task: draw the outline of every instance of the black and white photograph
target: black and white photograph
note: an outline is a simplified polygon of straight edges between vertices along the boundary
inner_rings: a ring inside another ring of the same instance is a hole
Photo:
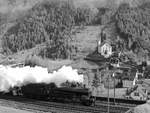
[[[0,0],[0,113],[150,113],[150,0]]]

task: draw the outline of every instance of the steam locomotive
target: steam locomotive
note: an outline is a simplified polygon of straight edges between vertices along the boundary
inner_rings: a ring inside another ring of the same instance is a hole
[[[95,99],[92,95],[91,91],[87,88],[83,88],[69,87],[58,87],[53,83],[48,84],[42,83],[30,83],[32,84],[28,84],[21,87],[15,87],[10,90],[10,94],[18,96],[23,96],[27,98],[37,99],[44,100],[52,101],[57,102],[74,102],[72,103],[76,102],[78,103],[78,102],[88,106],[95,105]]]

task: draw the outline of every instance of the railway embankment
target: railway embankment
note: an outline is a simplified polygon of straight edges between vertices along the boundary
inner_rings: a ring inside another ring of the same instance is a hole
[[[106,113],[107,111],[108,106],[107,101],[101,101],[99,100],[97,101],[95,106],[85,106],[81,105],[78,103],[58,103],[54,102],[44,101],[37,100],[24,98],[8,96],[0,96],[0,105],[17,109],[21,110],[25,110],[33,112],[51,113]],[[123,104],[119,103],[119,106],[117,103],[115,104],[112,102],[111,101],[109,105],[110,113],[123,113],[134,107],[128,104]]]

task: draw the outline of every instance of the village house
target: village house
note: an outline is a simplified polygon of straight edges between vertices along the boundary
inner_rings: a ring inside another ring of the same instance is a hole
[[[133,89],[129,91],[128,89],[129,92],[128,93],[129,97],[135,100],[149,100],[150,98],[150,79],[144,79],[146,80],[142,80],[137,83],[136,86],[135,86],[129,89]]]
[[[135,75],[134,79],[132,76],[129,80],[123,80],[123,87],[129,88],[137,84],[140,79],[142,78],[143,74],[143,73],[136,72]],[[133,73],[132,72],[132,74],[133,74]]]
[[[130,67],[124,67],[123,70],[124,68],[124,73],[122,75],[123,87],[126,88],[130,88],[137,84],[139,80],[142,80],[144,75],[143,76],[143,72],[141,72],[137,69],[138,70],[134,70]],[[118,67],[121,68],[121,67],[122,66]]]
[[[147,100],[147,90],[143,87],[141,85],[137,85],[139,86],[136,88],[136,91],[135,89],[132,93],[131,91],[130,97],[135,100]]]

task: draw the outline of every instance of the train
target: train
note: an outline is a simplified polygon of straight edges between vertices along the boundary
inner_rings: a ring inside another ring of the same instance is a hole
[[[53,83],[48,84],[42,83],[32,83],[19,87],[15,87],[11,88],[10,92],[8,93],[14,96],[22,96],[28,98],[41,100],[57,102],[63,102],[63,103],[67,102],[76,103],[80,103],[87,106],[94,106],[96,100],[94,96],[92,96],[92,93],[89,88],[82,87],[68,87],[62,86],[64,87],[58,87]]]

